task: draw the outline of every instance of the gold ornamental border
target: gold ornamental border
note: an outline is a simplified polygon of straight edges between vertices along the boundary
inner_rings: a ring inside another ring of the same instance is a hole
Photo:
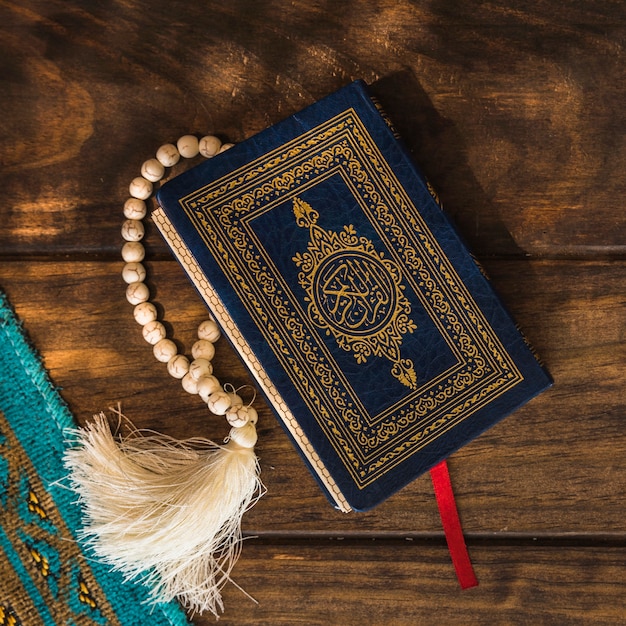
[[[350,108],[319,126],[180,200],[182,207],[299,393],[356,485],[362,489],[524,379],[470,294],[354,110]],[[254,232],[254,219],[335,176],[341,177],[391,257],[403,268],[403,281],[418,297],[457,360],[453,366],[376,415],[369,414],[300,306],[293,292],[297,285],[288,285]]]

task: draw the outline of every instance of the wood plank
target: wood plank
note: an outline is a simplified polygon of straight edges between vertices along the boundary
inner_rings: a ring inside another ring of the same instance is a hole
[[[626,277],[625,262],[491,261],[488,265],[493,283],[555,377],[556,386],[452,456],[451,469],[466,532],[479,536],[576,535],[624,536],[623,494],[626,489],[626,442],[623,437],[625,361],[623,288]],[[121,263],[77,262],[6,262],[0,266],[0,284],[6,290],[72,410],[80,421],[120,401],[125,411],[139,426],[154,428],[179,437],[202,435],[218,438],[226,434],[222,422],[209,417],[198,401],[181,391],[152,357],[122,296]],[[268,494],[246,518],[245,531],[261,535],[324,531],[330,535],[371,532],[383,536],[420,536],[440,533],[440,525],[428,477],[420,478],[373,512],[346,516],[331,509],[267,407],[262,407],[259,453]],[[148,265],[157,303],[165,307],[177,339],[188,346],[205,309],[175,262],[161,262]],[[225,341],[218,343],[217,369],[220,378],[239,386],[249,382],[246,371]]]
[[[469,546],[479,581],[479,586],[465,591],[460,590],[444,547],[419,544],[390,545],[373,541],[366,545],[340,542],[262,545],[252,540],[246,544],[244,553],[234,572],[234,580],[257,600],[257,606],[231,585],[224,590],[225,612],[219,624],[255,625],[304,624],[308,626],[334,624],[345,626],[392,625],[455,625],[482,624],[505,625],[549,624],[587,626],[591,624],[622,625],[626,616],[626,552],[624,548],[590,547]],[[213,617],[195,618],[196,625],[214,623]]]
[[[44,3],[31,1],[0,4],[1,106],[5,131],[0,137],[0,181],[4,194],[0,250],[9,255],[114,254],[119,213],[129,181],[160,144],[188,132],[219,132],[237,142],[358,77],[377,84],[377,92],[443,199],[460,230],[479,254],[587,256],[625,253],[626,217],[620,207],[625,188],[626,145],[623,141],[626,19],[621,2],[568,3],[567,11],[547,1],[518,3],[514,9],[502,1],[462,9],[445,1],[420,5],[407,1],[384,0],[371,6],[348,1],[339,9],[301,1],[264,3],[262,11],[253,0],[180,6],[164,0],[149,2],[118,0],[84,7],[54,0]]]

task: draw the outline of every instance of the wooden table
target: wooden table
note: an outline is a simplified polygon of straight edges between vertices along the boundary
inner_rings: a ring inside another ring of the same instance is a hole
[[[256,605],[233,586],[226,587],[224,624],[626,624],[626,442],[625,428],[626,252],[626,114],[626,15],[624,2],[607,0],[491,2],[380,0],[373,2],[110,0],[105,1],[11,0],[0,3],[0,145],[2,202],[0,206],[0,280],[78,421],[119,402],[134,423],[180,437],[220,437],[224,429],[153,360],[122,292],[119,230],[128,182],[159,145],[186,133],[215,133],[238,142],[358,77],[374,84],[401,133],[438,190],[450,215],[485,267],[499,293],[554,376],[555,387],[452,456],[449,465],[479,587],[461,592],[450,563],[429,478],[422,477],[370,513],[345,515],[332,510],[267,407],[261,406],[259,455],[268,495],[244,518],[244,532],[251,536],[233,576],[257,601]],[[178,340],[188,346],[205,309],[152,227],[148,229],[149,280]],[[236,354],[222,341],[216,357],[218,377],[243,385],[250,381]],[[211,615],[194,619],[197,624],[214,623]]]

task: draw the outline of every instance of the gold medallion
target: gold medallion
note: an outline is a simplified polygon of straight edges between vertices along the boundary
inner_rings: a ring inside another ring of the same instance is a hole
[[[375,249],[373,242],[365,237],[358,236],[353,225],[345,225],[340,232],[326,231],[316,224],[320,214],[299,197],[292,202],[297,225],[309,229],[309,241],[306,252],[292,257],[299,270],[298,279],[301,287],[306,291],[309,317],[315,325],[334,337],[340,348],[353,353],[357,363],[365,363],[369,357],[383,357],[392,362],[391,374],[407,387],[416,388],[417,377],[412,360],[402,358],[400,349],[404,336],[414,332],[417,326],[409,316],[411,312],[410,301],[405,297],[401,274],[397,265]]]

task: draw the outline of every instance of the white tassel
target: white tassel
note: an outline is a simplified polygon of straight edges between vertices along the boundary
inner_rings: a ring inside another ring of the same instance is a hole
[[[211,611],[217,618],[223,610],[221,588],[230,580],[230,573],[241,551],[241,517],[263,494],[257,459],[252,447],[243,447],[237,443],[232,431],[228,443],[222,446],[201,438],[183,442],[158,434],[143,435],[136,431],[120,442],[114,439],[105,415],[100,413],[86,428],[74,432],[79,442],[66,453],[66,462],[73,488],[79,494],[87,519],[83,534],[97,555],[129,579],[140,579],[152,586],[151,600],[156,602],[176,599],[193,612]],[[255,427],[250,422],[238,435],[247,431],[246,443],[256,441]]]

